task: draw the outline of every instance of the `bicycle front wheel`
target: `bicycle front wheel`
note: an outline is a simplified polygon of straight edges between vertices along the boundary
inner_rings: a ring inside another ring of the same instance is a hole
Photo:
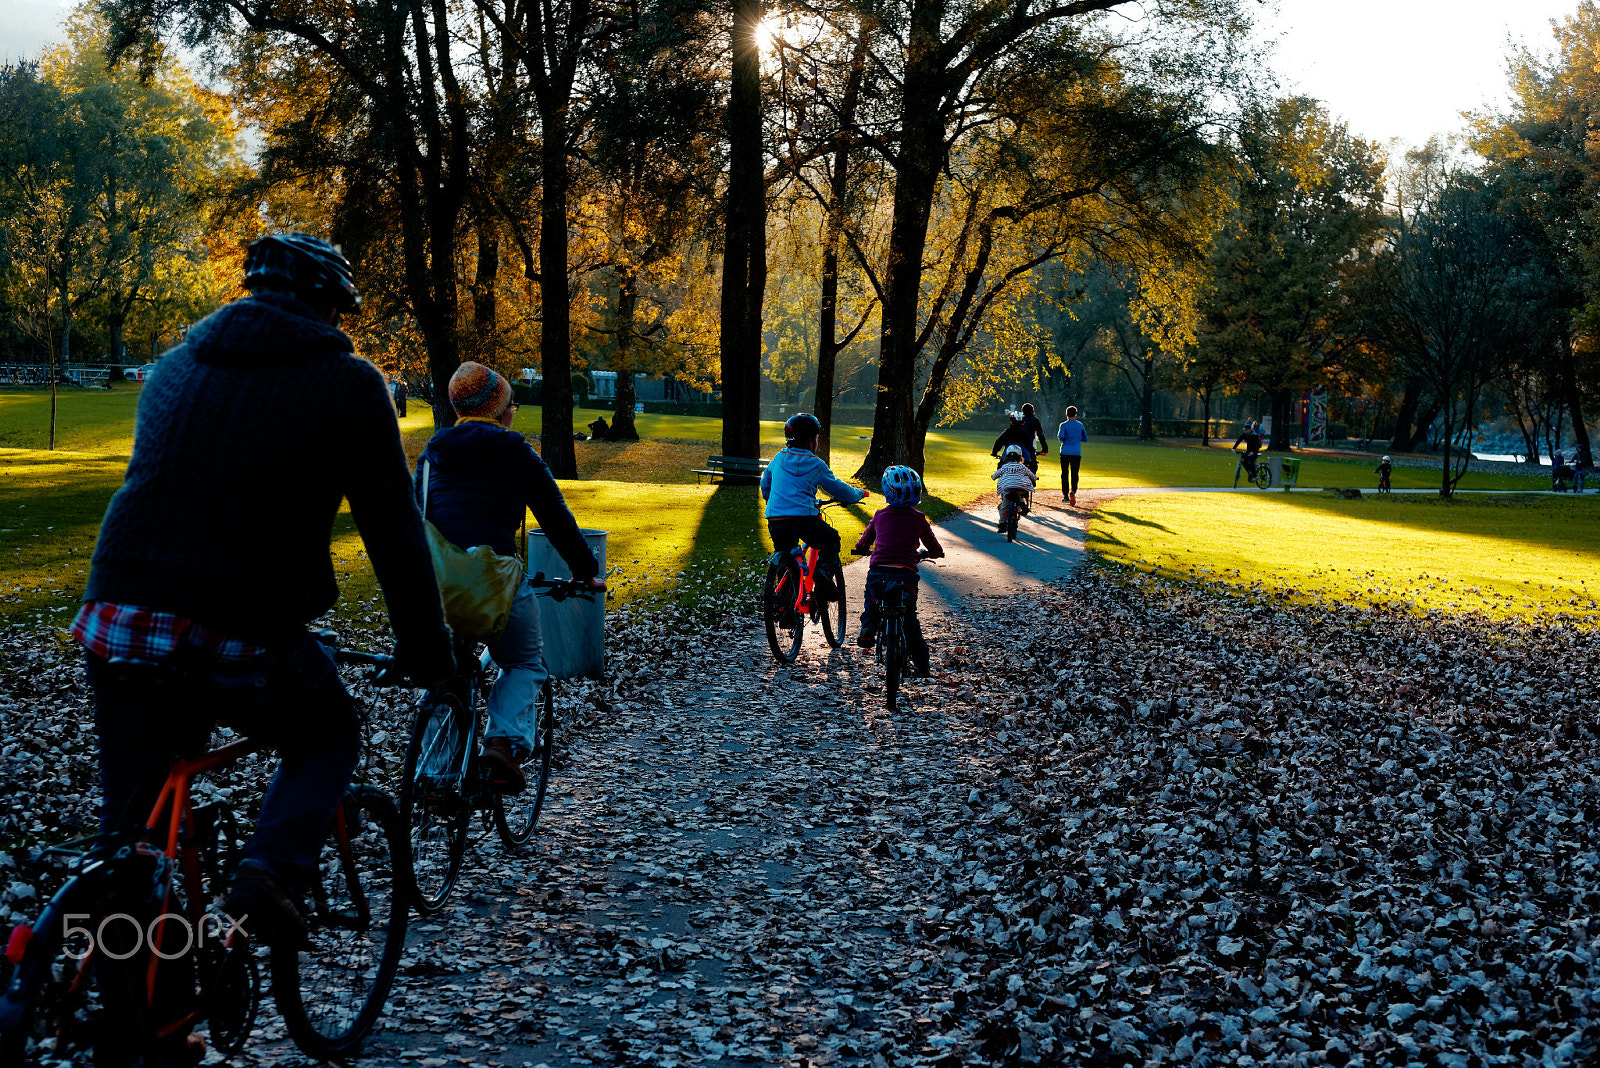
[[[763,588],[763,610],[767,640],[774,657],[781,663],[791,663],[796,659],[802,642],[805,619],[804,614],[795,610],[799,578],[796,569],[769,564]]]
[[[468,759],[467,716],[456,694],[445,694],[418,706],[406,755],[400,793],[400,810],[408,841],[410,891],[412,900],[423,914],[435,914],[444,907],[461,870],[469,831],[470,810],[463,795]]]
[[[290,1037],[310,1058],[329,1059],[353,1054],[381,1014],[403,949],[408,917],[408,863],[399,813],[386,794],[372,787],[355,787],[343,799],[320,851],[307,909],[308,941],[303,948],[278,947],[272,957],[274,996]]]
[[[534,747],[521,766],[529,790],[522,795],[496,794],[494,812],[497,831],[505,845],[520,846],[530,840],[539,818],[549,779],[556,723],[551,682],[547,678],[542,689],[542,698],[538,708]]]
[[[836,649],[844,644],[847,634],[846,594],[844,577],[842,572],[836,576],[838,598],[834,600],[824,600],[819,610],[824,636],[829,646]]]

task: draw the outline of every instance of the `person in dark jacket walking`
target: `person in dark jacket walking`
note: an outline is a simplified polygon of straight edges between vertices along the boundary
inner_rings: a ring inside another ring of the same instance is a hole
[[[1031,402],[1022,404],[1021,411],[1023,432],[1028,435],[1027,442],[1028,447],[1032,450],[1035,440],[1038,444],[1036,456],[1048,455],[1048,442],[1044,434],[1041,420],[1037,416],[1034,406]]]
[[[1024,455],[1024,462],[1030,471],[1037,472],[1037,462],[1034,448],[1035,432],[1027,429],[1022,412],[1008,412],[1008,426],[996,440],[991,451],[992,456],[999,457],[1007,446],[1014,444],[1022,448]]]
[[[421,501],[426,477],[426,517],[452,543],[465,550],[484,544],[500,555],[516,556],[516,540],[529,507],[576,579],[587,580],[596,592],[606,589],[597,564],[547,465],[522,435],[510,429],[517,410],[509,381],[487,366],[471,361],[463,363],[450,379],[449,396],[459,422],[435,434],[420,457],[415,477],[416,494]],[[482,752],[499,790],[515,793],[527,788],[523,765],[533,754],[534,709],[547,675],[543,661],[539,609],[533,588],[525,583],[518,591],[505,630],[488,648],[501,673],[488,695],[489,727]]]
[[[303,234],[278,234],[253,241],[246,256],[244,285],[252,292],[196,324],[150,375],[139,398],[133,456],[102,522],[74,635],[85,649],[100,747],[103,832],[141,829],[174,756],[203,749],[217,719],[278,750],[281,758],[224,908],[254,937],[272,944],[303,939],[305,926],[299,903],[334,810],[350,781],[360,748],[359,715],[324,647],[307,633],[307,625],[334,605],[340,593],[329,554],[330,531],[346,498],[382,587],[395,634],[396,669],[425,685],[444,681],[454,672],[451,647],[395,417],[381,371],[355,353],[338,320],[359,305],[347,261],[332,245]]]

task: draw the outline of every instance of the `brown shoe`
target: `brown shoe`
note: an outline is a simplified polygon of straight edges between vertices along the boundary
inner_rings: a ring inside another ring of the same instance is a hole
[[[527,781],[511,741],[503,736],[486,739],[481,756],[490,773],[492,786],[497,792],[505,794],[519,794],[527,789]]]

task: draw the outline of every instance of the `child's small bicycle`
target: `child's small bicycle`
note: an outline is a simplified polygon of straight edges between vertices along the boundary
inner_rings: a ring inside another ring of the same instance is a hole
[[[1004,492],[1001,506],[1000,525],[1009,542],[1016,542],[1019,519],[1030,513],[1032,495],[1028,491],[1020,489],[1011,489]]]
[[[820,553],[816,548],[802,544],[789,551],[776,551],[770,556],[764,582],[762,602],[767,640],[774,657],[781,663],[791,663],[796,659],[802,643],[807,618],[821,622],[825,637],[830,647],[839,648],[846,639],[846,605],[842,574],[839,578],[838,599],[818,599],[813,596]],[[843,501],[828,500],[821,502],[819,511],[843,505]]]
[[[899,692],[909,655],[909,646],[906,631],[906,623],[910,610],[905,598],[906,582],[892,581],[883,586],[880,592],[882,599],[876,602],[878,625],[876,644],[877,658],[884,665],[886,707],[892,711],[897,709]],[[918,550],[919,561],[928,559],[927,550]]]

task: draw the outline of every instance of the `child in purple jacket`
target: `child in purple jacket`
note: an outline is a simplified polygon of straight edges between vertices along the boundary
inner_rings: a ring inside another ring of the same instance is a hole
[[[929,650],[917,619],[916,602],[919,583],[919,546],[926,546],[930,559],[945,555],[925,515],[915,507],[923,493],[919,475],[909,467],[895,466],[885,470],[881,483],[887,505],[875,514],[853,549],[856,556],[871,552],[858,646],[869,649],[875,644],[878,619],[877,606],[891,587],[900,587],[907,610],[906,635],[915,675],[925,677],[929,674]]]

